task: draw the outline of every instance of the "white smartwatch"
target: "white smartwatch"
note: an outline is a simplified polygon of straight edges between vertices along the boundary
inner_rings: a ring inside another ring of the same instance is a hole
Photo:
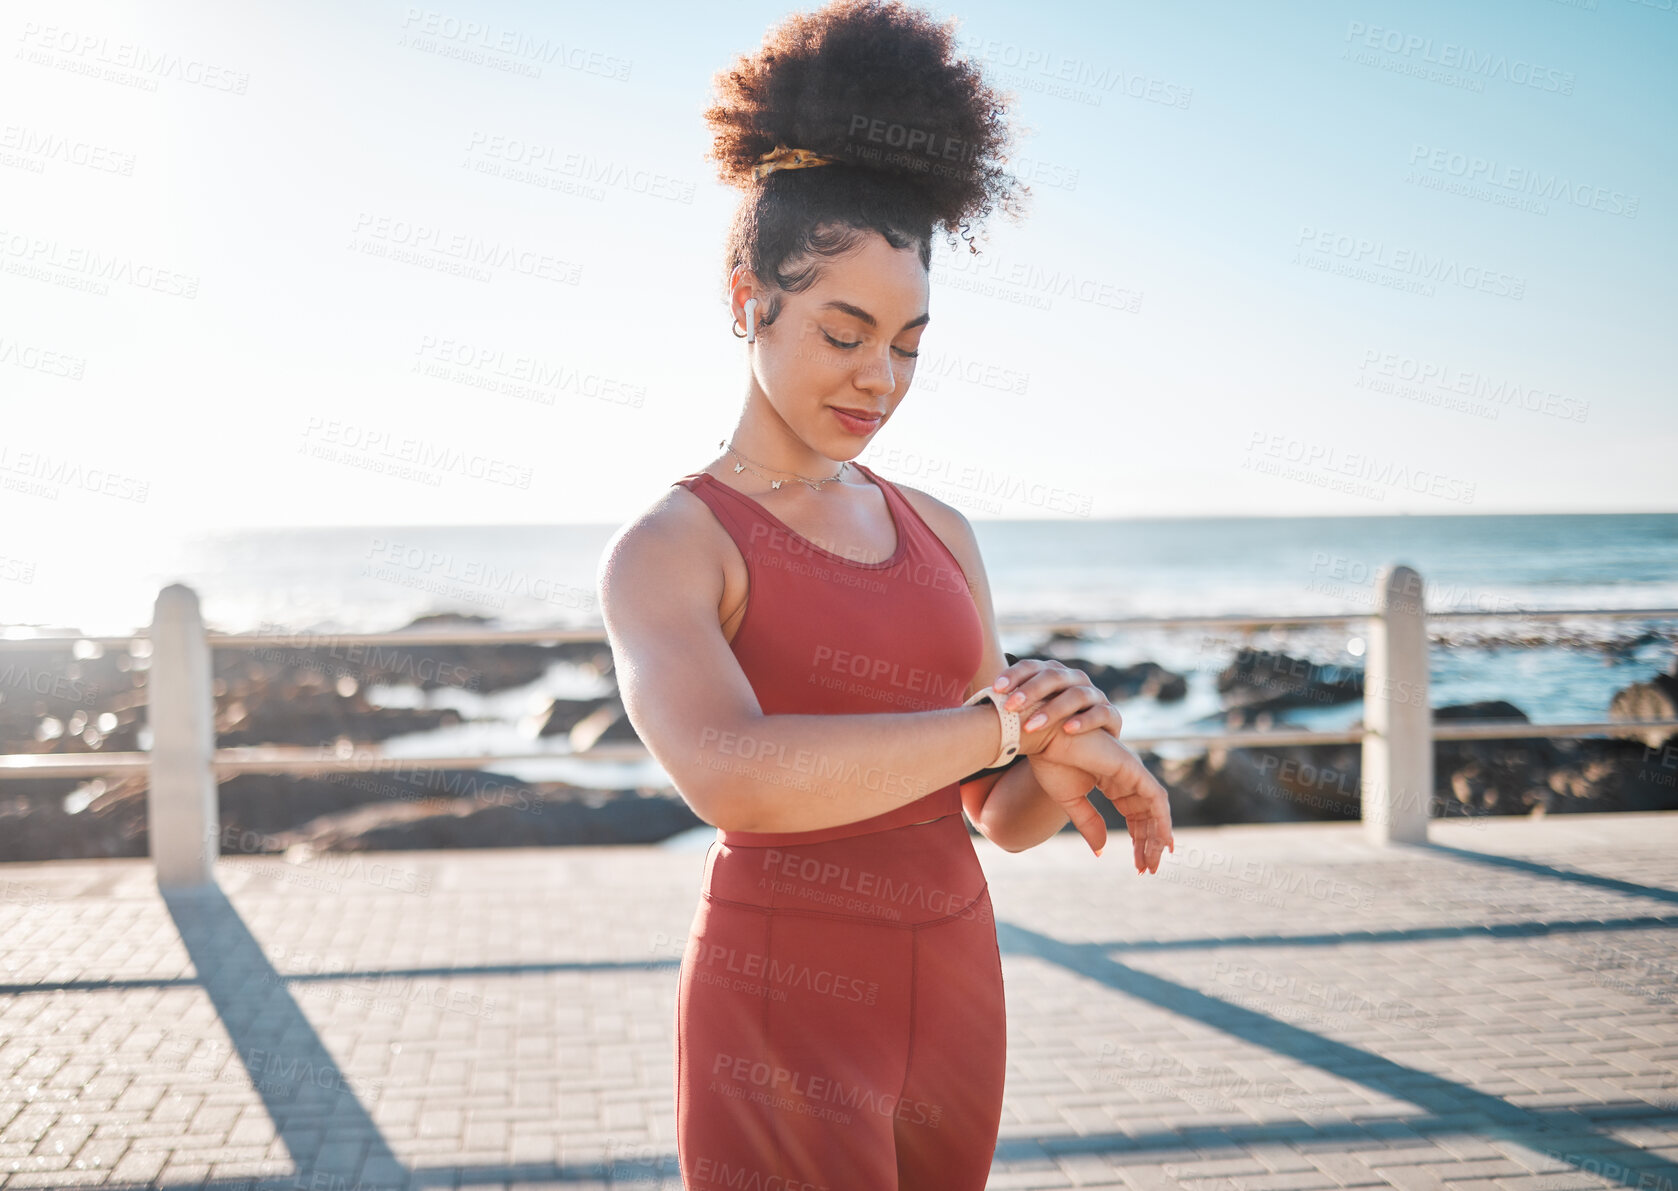
[[[995,760],[986,769],[992,769],[1009,765],[1018,755],[1020,740],[1020,717],[1018,713],[1005,707],[1004,702],[1013,692],[998,692],[993,685],[988,684],[964,702],[963,706],[971,706],[987,699],[993,703],[1001,719],[1002,736],[1000,750]]]

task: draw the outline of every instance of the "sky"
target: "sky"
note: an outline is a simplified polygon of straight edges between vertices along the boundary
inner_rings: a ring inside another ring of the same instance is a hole
[[[745,346],[730,334],[720,252],[736,200],[704,158],[712,77],[793,9],[782,4],[297,3],[236,5],[25,0],[6,9],[0,91],[0,523],[11,537],[142,542],[252,526],[622,523],[716,453],[746,390]],[[938,243],[918,377],[861,460],[984,518],[1678,511],[1678,335],[1674,335],[1678,178],[1678,1],[1266,4],[1154,0],[1097,5],[972,3],[927,7],[957,21],[958,44],[1012,100],[1017,172],[1031,187],[1023,220],[993,215],[976,259]],[[490,266],[462,261],[467,244],[489,249]]]

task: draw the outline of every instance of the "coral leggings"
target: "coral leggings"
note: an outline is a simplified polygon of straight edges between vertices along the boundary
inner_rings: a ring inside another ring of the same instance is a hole
[[[961,812],[932,821],[817,842],[733,847],[719,839],[707,854],[701,897],[682,962],[676,1010],[676,1101],[678,1160],[687,1191],[753,1188],[780,1191],[983,1191],[990,1169],[1001,1118],[1006,1044],[1002,971],[988,888]]]

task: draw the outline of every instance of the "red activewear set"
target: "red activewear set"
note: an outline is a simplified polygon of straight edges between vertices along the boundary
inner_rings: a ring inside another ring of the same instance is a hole
[[[833,828],[795,833],[719,832],[706,857],[700,898],[681,967],[675,1018],[677,1158],[688,1191],[983,1191],[1001,1120],[1006,1043],[1002,968],[987,885],[969,834],[956,782],[918,797],[908,780],[864,763],[854,780],[904,788],[904,804],[882,814]],[[803,538],[755,501],[702,471],[676,481],[707,504],[736,543],[750,576],[747,608],[731,647],[765,714],[862,714],[958,707],[982,658],[982,624],[959,563],[893,485],[854,463],[883,493],[898,535],[894,556],[874,564],[850,561]],[[808,796],[809,764],[735,741],[731,763],[755,763],[786,786],[786,798]]]

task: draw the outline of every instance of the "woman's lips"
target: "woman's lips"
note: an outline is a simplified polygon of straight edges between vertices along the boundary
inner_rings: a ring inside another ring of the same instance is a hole
[[[865,435],[873,432],[880,425],[884,415],[872,417],[860,417],[855,414],[849,413],[838,407],[829,407],[834,412],[842,427],[849,432],[858,435]]]

